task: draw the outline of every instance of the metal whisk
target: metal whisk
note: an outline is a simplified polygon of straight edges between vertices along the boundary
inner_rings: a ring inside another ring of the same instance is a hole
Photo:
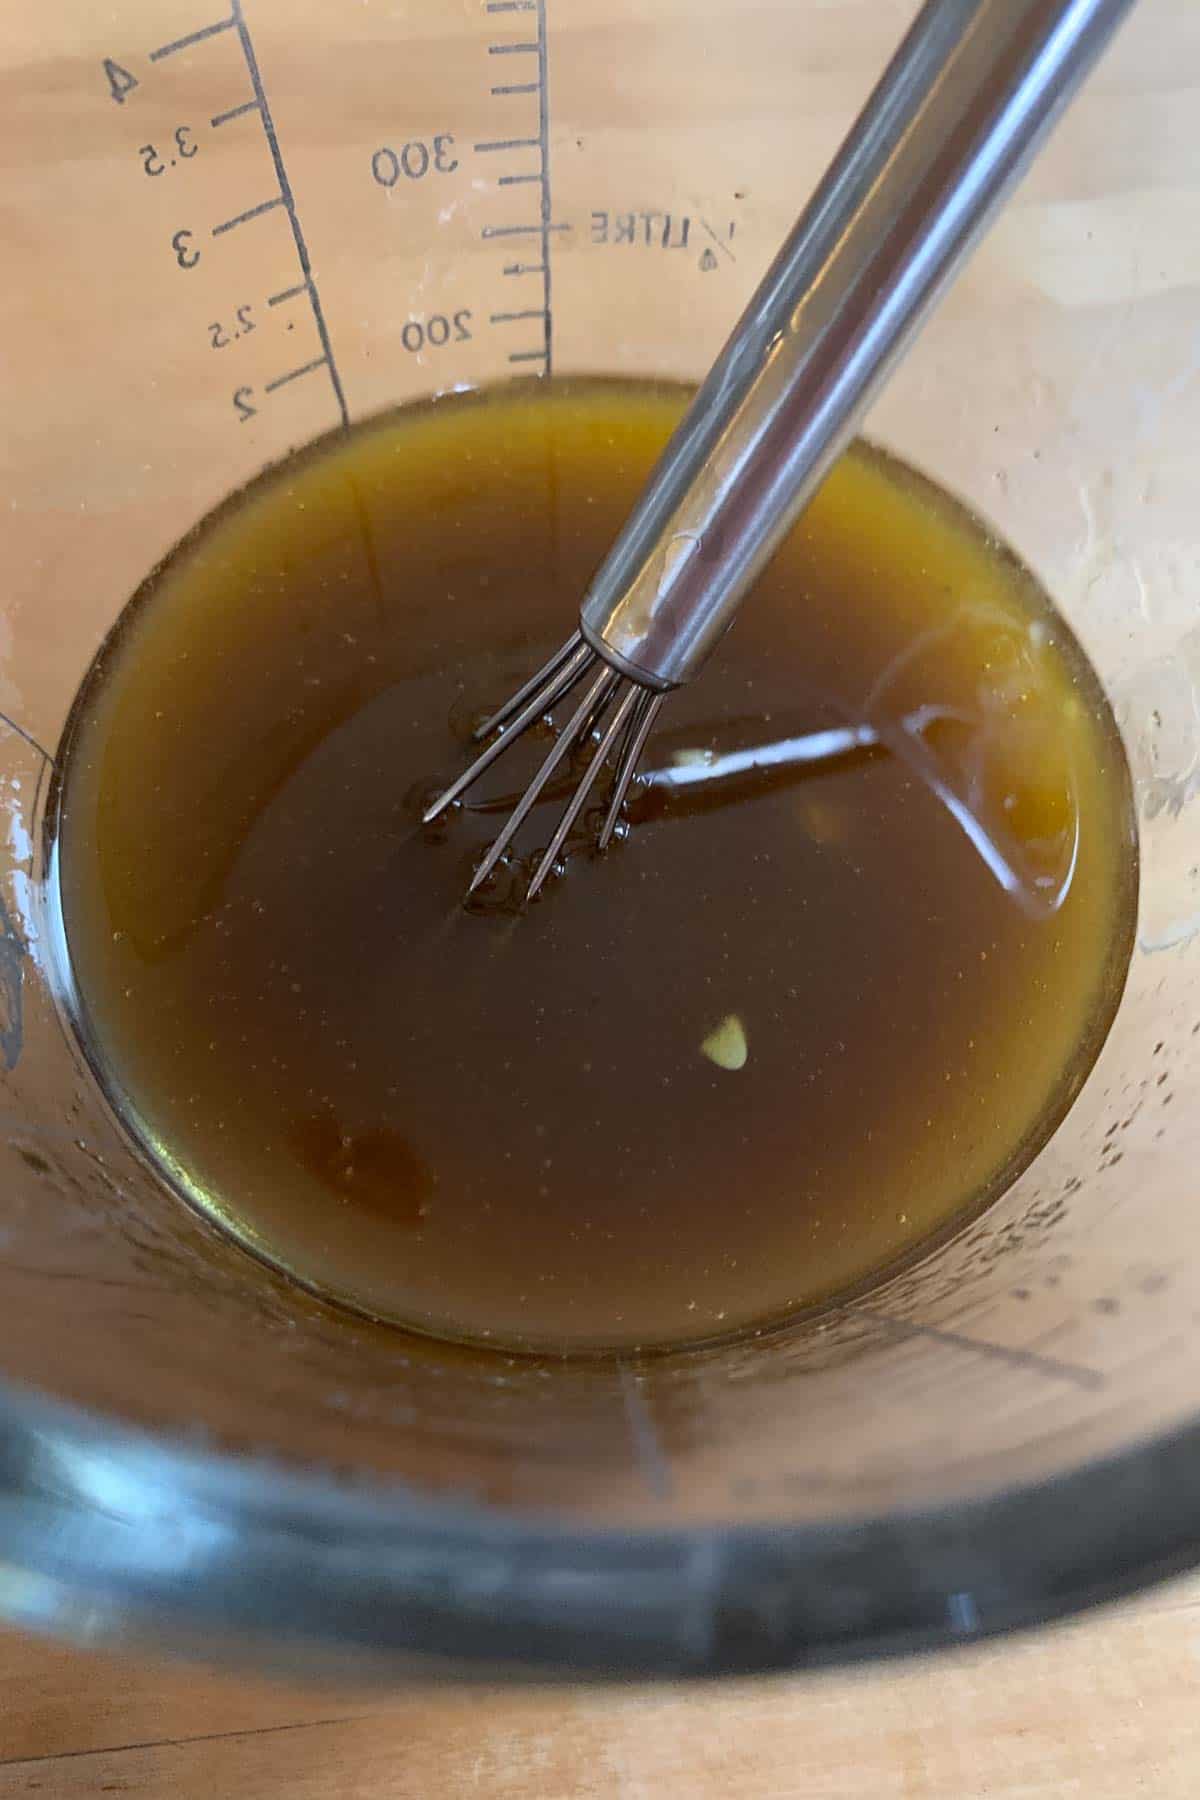
[[[539,891],[605,766],[615,757],[613,782],[596,846],[608,844],[663,698],[695,675],[728,627],[751,584],[820,482],[914,333],[1135,0],[927,0],[812,199],[762,281],[676,432],[582,602],[578,629],[563,646],[475,735],[490,742],[472,764],[424,813],[429,822],[459,798],[522,733],[585,682],[587,686],[545,760],[474,875],[472,891],[488,878],[557,769],[581,748],[590,750],[585,769],[528,886],[527,899]]]

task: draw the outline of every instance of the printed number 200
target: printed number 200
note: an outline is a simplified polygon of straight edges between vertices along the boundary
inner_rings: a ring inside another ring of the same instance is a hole
[[[411,353],[417,353],[427,345],[438,349],[451,341],[460,342],[469,341],[473,334],[470,328],[471,312],[467,309],[461,309],[450,315],[434,314],[424,318],[410,318],[401,330],[401,340],[404,348]]]

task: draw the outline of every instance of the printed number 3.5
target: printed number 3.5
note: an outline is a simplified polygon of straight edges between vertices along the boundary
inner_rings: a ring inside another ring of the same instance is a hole
[[[168,165],[154,144],[148,143],[139,147],[138,153],[142,159],[144,172],[149,176],[158,177],[165,173]],[[175,128],[173,139],[179,158],[190,160],[198,153],[199,145],[195,142],[192,128],[186,124]],[[172,156],[170,165],[174,166],[176,159]]]

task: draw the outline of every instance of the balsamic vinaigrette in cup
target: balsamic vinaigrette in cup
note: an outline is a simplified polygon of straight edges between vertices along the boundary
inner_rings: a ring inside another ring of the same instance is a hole
[[[515,900],[563,805],[562,786],[532,816],[512,863],[467,907],[470,872],[551,741],[550,728],[510,753],[445,821],[422,827],[422,804],[465,764],[471,729],[567,635],[585,588],[688,399],[682,388],[640,381],[528,383],[403,409],[312,445],[221,506],[152,575],[118,621],[79,693],[60,757],[56,861],[76,1023],[91,1059],[129,1130],[182,1196],[252,1251],[336,1303],[431,1334],[552,1353],[688,1343],[763,1327],[872,1281],[999,1195],[1052,1132],[1087,1074],[1117,1007],[1131,946],[1137,861],[1129,776],[1110,708],[1076,641],[1030,573],[971,514],[911,470],[861,443],[845,456],[775,558],[708,668],[664,707],[628,807],[629,835],[598,857],[581,829],[542,898],[522,914]]]

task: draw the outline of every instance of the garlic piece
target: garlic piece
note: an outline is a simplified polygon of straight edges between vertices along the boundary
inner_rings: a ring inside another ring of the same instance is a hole
[[[735,1014],[729,1014],[706,1036],[701,1045],[701,1053],[717,1066],[729,1071],[737,1071],[745,1066],[748,1055],[748,1043],[742,1020]]]

